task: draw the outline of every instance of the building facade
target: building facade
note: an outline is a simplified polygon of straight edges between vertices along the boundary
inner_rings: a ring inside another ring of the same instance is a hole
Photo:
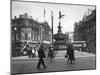
[[[96,51],[96,9],[92,10],[91,14],[90,14],[87,16],[83,17],[83,20],[75,23],[74,26],[74,41],[86,41],[88,49],[87,50],[88,52],[92,52],[95,53]]]
[[[41,23],[36,21],[31,18],[33,17],[29,17],[27,13],[23,14],[25,15],[19,15],[18,19],[15,15],[14,19],[12,19],[12,36],[11,34],[12,38],[12,42],[18,41],[25,42],[25,41],[31,43],[32,42],[34,44],[41,42],[41,41],[45,43],[50,43],[51,39],[50,36],[51,36],[50,32],[51,33],[50,27],[47,22],[45,22]]]

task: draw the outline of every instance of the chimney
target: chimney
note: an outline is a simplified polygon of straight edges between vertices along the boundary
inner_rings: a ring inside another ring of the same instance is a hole
[[[29,17],[32,19],[32,16]]]

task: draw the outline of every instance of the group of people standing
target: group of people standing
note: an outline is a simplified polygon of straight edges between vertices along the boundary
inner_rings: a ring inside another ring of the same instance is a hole
[[[20,53],[22,56],[25,55],[23,56],[28,55],[29,57],[30,58],[35,57],[36,49],[31,47],[27,42],[24,42],[22,45],[20,52]]]

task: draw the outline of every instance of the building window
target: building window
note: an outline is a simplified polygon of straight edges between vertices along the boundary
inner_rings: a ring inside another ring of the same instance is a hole
[[[12,38],[13,42],[15,40],[14,36],[14,33],[12,33]]]
[[[39,40],[38,35],[37,33],[36,36],[36,40]]]
[[[25,40],[28,40],[28,35],[29,34],[25,33]]]
[[[36,40],[36,34],[34,32],[34,40]]]
[[[34,40],[34,33],[32,33],[32,40]]]

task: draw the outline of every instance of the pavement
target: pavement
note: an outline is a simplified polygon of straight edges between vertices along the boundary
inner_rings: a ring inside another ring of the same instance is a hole
[[[75,49],[75,53],[73,54],[75,54],[75,58],[84,57],[94,57],[95,55],[96,54],[85,52],[80,52],[76,50]],[[66,52],[67,51],[57,51],[57,54],[55,55],[55,59],[58,59],[65,58]],[[11,60],[26,59],[38,59],[38,56],[34,57],[35,58],[30,58],[27,56],[21,56],[17,57],[12,57]]]
[[[63,71],[67,71],[80,70],[95,69],[96,67],[96,62],[95,55],[90,53],[82,52],[75,51],[75,64],[70,64],[66,62],[68,60],[64,58],[65,52],[63,51],[59,51],[56,56],[53,60],[53,62],[49,62],[51,61],[47,59],[45,59],[45,63],[47,66],[46,70],[45,68],[44,70],[42,66],[41,65],[41,69],[38,70],[36,67],[38,62],[38,57],[34,58],[29,58],[26,56],[21,57],[17,57],[11,58],[11,73],[19,74],[30,73],[34,73],[49,72]]]

